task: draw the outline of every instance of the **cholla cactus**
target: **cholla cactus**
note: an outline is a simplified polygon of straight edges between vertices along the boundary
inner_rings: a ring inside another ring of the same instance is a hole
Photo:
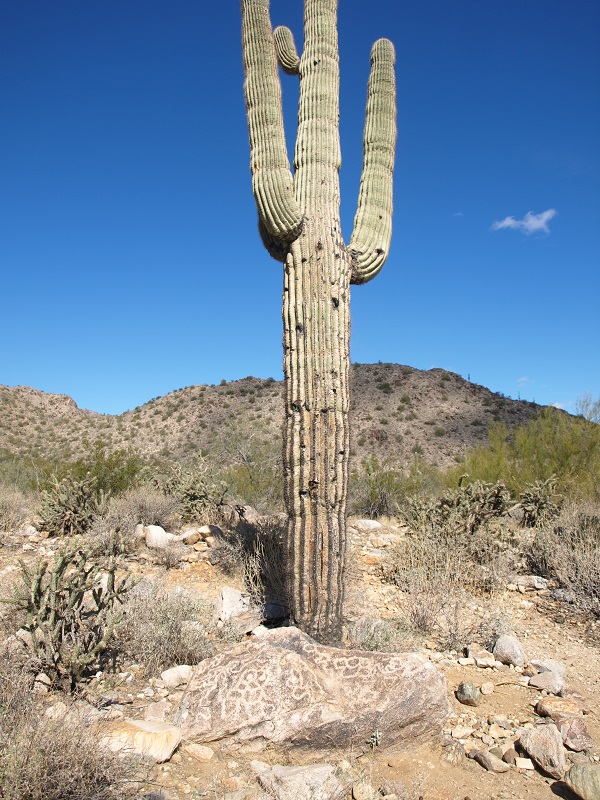
[[[135,585],[129,576],[117,581],[115,560],[111,557],[104,573],[97,563],[88,559],[88,555],[77,539],[63,547],[56,553],[52,563],[39,559],[32,568],[21,562],[21,585],[17,590],[15,597],[5,601],[12,603],[26,614],[26,621],[22,626],[23,640],[33,659],[35,667],[44,670],[57,682],[73,691],[89,669],[101,658],[123,617],[116,607],[123,602],[124,595]]]
[[[271,29],[268,0],[242,0],[245,91],[251,153],[252,184],[259,215],[259,231],[270,254],[285,265],[283,301],[285,402],[284,451],[284,492],[289,519],[288,546],[289,591],[294,619],[308,633],[324,641],[341,638],[349,445],[349,315],[350,285],[368,282],[379,272],[387,256],[391,235],[393,168],[396,136],[395,109],[394,47],[387,39],[378,40],[372,48],[363,145],[363,166],[354,230],[347,246],[342,239],[340,220],[339,64],[337,37],[337,0],[304,0],[304,50],[299,56],[289,28]],[[287,74],[298,75],[300,81],[298,127],[292,176],[285,143],[278,62]]]

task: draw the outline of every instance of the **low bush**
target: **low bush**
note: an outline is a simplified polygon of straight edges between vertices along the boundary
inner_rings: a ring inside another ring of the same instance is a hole
[[[17,530],[25,525],[31,514],[33,504],[32,498],[16,487],[0,484],[0,531],[12,532]]]
[[[526,555],[529,567],[534,573],[550,578],[554,578],[568,593],[567,597],[575,603],[579,608],[600,618],[600,506],[591,504],[575,505],[569,504],[564,507],[557,518],[538,531],[526,551]]]
[[[38,703],[31,691],[30,677],[10,652],[1,652],[0,657],[0,797],[4,800],[124,800],[134,796],[138,766],[132,759],[120,757],[100,747],[92,729],[85,719],[71,711],[63,720],[52,720],[44,713],[45,706]]]
[[[419,647],[420,643],[415,631],[409,626],[404,625],[400,622],[372,617],[360,617],[351,627],[349,631],[349,642],[351,647],[362,650],[376,652],[407,652],[415,650]]]
[[[99,552],[108,552],[116,540],[120,552],[131,551],[135,541],[134,535],[137,525],[158,525],[168,530],[174,525],[180,514],[181,505],[176,498],[146,484],[142,484],[129,490],[120,496],[111,498],[106,505],[103,513],[95,518],[90,529],[90,536],[94,541]]]
[[[124,622],[118,633],[116,644],[117,651],[142,665],[147,676],[157,676],[165,669],[182,664],[194,665],[215,653],[213,641],[216,633],[212,618],[213,610],[211,605],[182,592],[169,592],[142,581],[136,588],[126,603]]]
[[[503,483],[488,484],[478,481],[458,486],[457,490],[447,490],[443,495],[436,497],[417,495],[407,496],[403,505],[399,510],[408,525],[415,531],[426,533],[433,531],[443,532],[447,536],[466,534],[473,534],[488,522],[505,514],[509,507],[509,494]]]

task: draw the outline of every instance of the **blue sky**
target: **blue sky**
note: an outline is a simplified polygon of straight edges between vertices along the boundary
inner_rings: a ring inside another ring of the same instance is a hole
[[[0,383],[70,394],[81,407],[116,414],[183,386],[246,377],[281,377],[281,266],[269,258],[258,237],[250,180],[238,2],[204,3],[197,0],[24,0],[0,5],[0,72],[2,87],[0,130]],[[397,50],[398,135],[392,251],[381,274],[369,284],[352,288],[352,359],[359,362],[397,362],[424,369],[443,366],[501,393],[570,408],[584,392],[600,397],[600,81],[600,5],[592,0],[506,0],[502,5],[469,0],[340,0],[342,219],[345,240],[349,241],[357,196],[370,46],[381,35],[392,39]],[[301,46],[301,0],[271,0],[273,23],[291,26]],[[297,79],[283,75],[285,114],[290,144],[294,133]]]

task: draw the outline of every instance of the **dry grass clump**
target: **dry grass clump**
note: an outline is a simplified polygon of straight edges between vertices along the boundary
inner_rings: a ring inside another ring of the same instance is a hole
[[[403,621],[380,619],[382,618],[364,616],[356,620],[349,629],[348,635],[350,647],[366,651],[383,652],[411,652],[418,648],[420,642],[416,631]]]
[[[214,654],[215,627],[212,622],[212,606],[184,592],[169,592],[143,581],[132,592],[124,607],[126,614],[124,622],[117,634],[116,650],[143,666],[146,676],[157,676],[165,669],[182,664],[194,665]]]
[[[526,555],[530,569],[537,574],[555,579],[579,608],[600,618],[600,506],[596,504],[570,504],[565,506],[555,520],[537,532],[527,550]]]
[[[31,515],[32,499],[17,487],[0,484],[0,531],[12,532],[18,530],[26,524]]]
[[[138,525],[158,525],[168,530],[177,520],[181,505],[176,498],[150,486],[141,485],[131,489],[125,493],[110,499],[103,514],[96,517],[90,531],[90,536],[97,544],[98,549],[108,551],[112,545],[112,541],[116,538],[120,550],[126,552],[132,550],[135,542],[135,530]]]
[[[119,757],[98,747],[98,742],[90,726],[72,714],[61,720],[52,720],[44,714],[44,707],[39,707],[29,685],[29,677],[10,653],[4,651],[0,656],[0,796],[4,800],[122,800],[133,796],[132,789],[136,786],[135,764],[130,760]]]
[[[504,586],[513,563],[512,552],[492,525],[483,525],[475,534],[432,525],[418,533],[408,535],[392,549],[390,561],[386,568],[386,578],[405,592],[403,610],[407,626],[424,634],[432,635],[443,649],[457,650],[474,640],[481,638],[480,623],[469,614],[473,596],[492,595]]]

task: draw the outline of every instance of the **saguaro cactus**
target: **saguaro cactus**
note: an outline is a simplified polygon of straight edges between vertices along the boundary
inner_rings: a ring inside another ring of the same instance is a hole
[[[294,619],[303,630],[321,641],[335,641],[341,637],[349,450],[349,364],[350,284],[362,284],[376,276],[386,259],[391,238],[392,184],[396,133],[395,107],[394,48],[387,39],[377,40],[372,49],[363,144],[363,166],[353,232],[348,247],[343,242],[340,223],[339,62],[337,36],[337,0],[304,0],[304,52],[298,56],[291,31],[283,26],[272,31],[268,0],[241,0],[246,103],[251,153],[252,186],[258,210],[260,236],[271,255],[284,264],[283,306],[285,402],[284,455],[285,500],[288,514],[288,562],[290,597]],[[300,76],[298,124],[292,176],[285,141],[278,62],[286,73]]]

